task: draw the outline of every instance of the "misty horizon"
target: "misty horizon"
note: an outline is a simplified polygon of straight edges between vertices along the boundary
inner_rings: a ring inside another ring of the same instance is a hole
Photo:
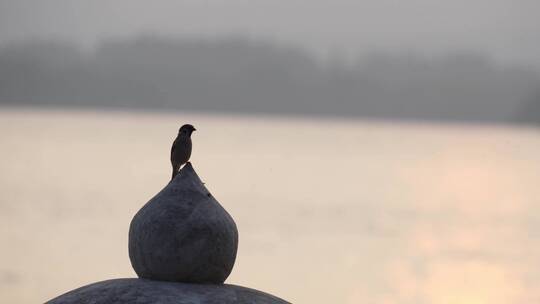
[[[224,37],[219,39],[197,38],[175,38],[153,35],[140,35],[130,38],[104,40],[92,50],[84,49],[75,43],[52,40],[29,41],[0,46],[0,104],[14,106],[18,105],[127,108],[246,113],[340,116],[371,118],[513,123],[540,123],[540,77],[537,70],[517,65],[501,65],[487,56],[474,52],[457,52],[451,55],[432,57],[411,53],[386,52],[360,56],[355,59],[337,56],[329,60],[321,60],[306,50],[293,45],[257,39],[237,37]]]
[[[392,1],[368,0],[358,1],[340,0],[256,1],[234,0],[185,1],[165,0],[150,2],[137,0],[95,1],[60,0],[40,1],[32,0],[0,1],[0,105],[58,106],[218,112],[283,115],[309,115],[385,119],[539,124],[540,118],[540,34],[539,3],[531,0],[471,0],[437,1],[424,0]]]

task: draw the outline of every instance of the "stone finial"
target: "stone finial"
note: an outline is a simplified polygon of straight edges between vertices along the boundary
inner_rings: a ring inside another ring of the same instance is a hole
[[[131,222],[129,233],[129,256],[133,267],[138,276],[145,279],[191,283],[223,283],[232,270],[236,258],[238,243],[238,232],[234,220],[210,193],[206,188],[192,167],[191,163],[187,163],[170,183],[139,210]]]

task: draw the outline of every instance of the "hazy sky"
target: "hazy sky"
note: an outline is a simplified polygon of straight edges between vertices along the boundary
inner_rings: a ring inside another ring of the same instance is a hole
[[[132,35],[143,32],[173,35],[219,35],[228,34],[267,38],[294,43],[322,52],[363,52],[377,50],[399,52],[412,50],[428,53],[470,50],[481,52],[505,61],[540,64],[540,1],[534,0],[329,0],[162,0],[155,1],[129,0],[47,0],[0,0],[0,42],[41,37],[60,37],[90,44],[103,37]]]

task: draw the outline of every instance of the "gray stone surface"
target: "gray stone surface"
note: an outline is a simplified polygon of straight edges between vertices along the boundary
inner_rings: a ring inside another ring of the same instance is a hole
[[[235,262],[238,244],[238,234],[235,222],[232,218],[210,193],[203,184],[190,163],[187,163],[169,184],[138,211],[131,223],[129,233],[129,256],[133,267],[139,278],[190,283],[223,283],[230,273]]]
[[[290,303],[274,296],[256,290],[238,286],[225,284],[216,285],[194,284],[171,282],[156,281],[141,279],[114,279],[100,282],[88,285],[71,291],[49,301],[48,304],[100,304],[127,303],[148,304],[152,303],[169,304],[263,304],[285,304]]]

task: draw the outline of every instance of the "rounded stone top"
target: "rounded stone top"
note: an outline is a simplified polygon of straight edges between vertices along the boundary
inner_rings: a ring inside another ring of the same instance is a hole
[[[269,294],[256,290],[238,286],[225,284],[218,285],[202,284],[192,284],[172,282],[164,282],[140,279],[114,279],[100,282],[88,285],[74,290],[64,294],[49,301],[45,304],[122,304],[126,303],[149,304],[159,303],[164,304],[190,304],[194,303],[205,304],[290,304],[290,303]]]
[[[223,283],[232,270],[236,258],[238,243],[238,232],[234,220],[210,193],[206,188],[192,167],[191,163],[187,163],[170,183],[139,210],[131,222],[129,232],[129,256],[133,267],[138,276],[146,279],[192,283]]]

